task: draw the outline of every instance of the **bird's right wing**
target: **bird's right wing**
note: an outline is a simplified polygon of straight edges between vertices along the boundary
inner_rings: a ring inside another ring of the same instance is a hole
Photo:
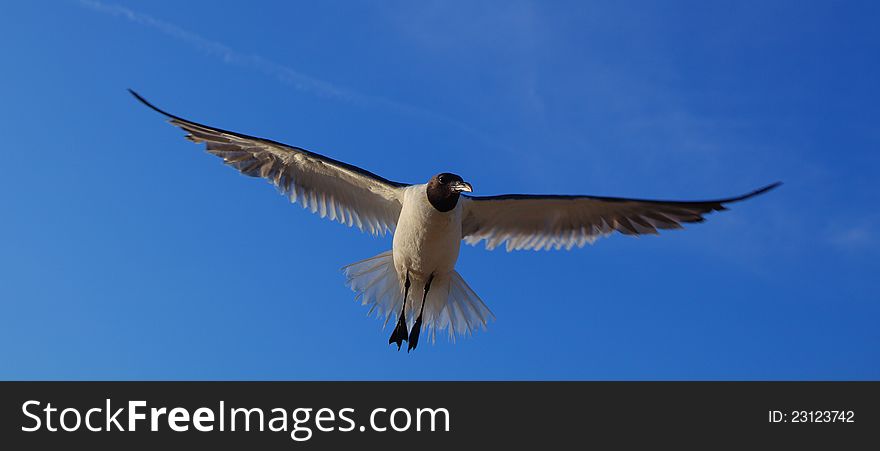
[[[323,217],[379,235],[395,229],[402,205],[402,189],[408,185],[390,181],[360,168],[296,147],[261,138],[254,137],[207,126],[172,115],[152,105],[132,90],[134,96],[149,107],[169,118],[171,123],[188,132],[187,139],[197,143],[204,142],[209,153],[222,158],[224,162],[248,176],[264,178],[277,187],[282,194]]]
[[[658,229],[672,229],[681,228],[681,223],[702,222],[706,213],[725,210],[724,204],[741,201],[768,191],[780,184],[776,183],[741,196],[707,201],[666,201],[590,196],[540,195],[509,195],[480,197],[464,196],[462,233],[465,242],[473,245],[485,240],[488,250],[506,242],[507,251],[525,249],[542,250],[579,247],[592,242],[597,238],[617,231],[627,235],[656,234]]]

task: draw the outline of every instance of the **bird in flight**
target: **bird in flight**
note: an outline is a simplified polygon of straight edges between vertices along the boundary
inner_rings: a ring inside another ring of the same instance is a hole
[[[503,244],[507,250],[543,250],[581,247],[615,231],[628,235],[657,234],[659,229],[678,229],[684,223],[702,222],[705,214],[726,209],[724,205],[757,196],[779,186],[778,182],[740,196],[704,201],[664,201],[578,195],[516,195],[472,196],[472,186],[458,175],[446,172],[435,175],[424,184],[406,184],[392,181],[358,167],[297,147],[204,125],[164,112],[130,89],[131,94],[147,106],[168,118],[170,123],[187,132],[186,138],[196,143],[205,143],[208,152],[248,176],[266,179],[293,202],[323,217],[377,235],[393,234],[392,250],[343,267],[347,283],[364,305],[387,323],[393,317],[397,322],[388,341],[400,350],[403,342],[408,341],[408,351],[415,349],[423,328],[434,336],[445,329],[452,340],[457,335],[469,335],[495,318],[493,313],[455,270],[461,241],[474,245],[482,242],[491,250]]]

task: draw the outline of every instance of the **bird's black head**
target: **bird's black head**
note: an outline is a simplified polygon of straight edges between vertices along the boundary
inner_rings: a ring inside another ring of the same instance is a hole
[[[441,173],[431,178],[427,185],[426,191],[428,199],[432,206],[439,211],[446,212],[455,208],[459,199],[461,192],[472,192],[472,186],[457,175],[449,173]]]

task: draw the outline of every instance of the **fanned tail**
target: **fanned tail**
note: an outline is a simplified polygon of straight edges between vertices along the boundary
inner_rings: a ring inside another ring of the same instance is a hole
[[[472,335],[478,328],[486,329],[488,321],[496,319],[494,315],[478,296],[455,270],[448,274],[436,276],[432,282],[423,312],[423,332],[430,333],[432,342],[435,341],[437,332],[446,329],[450,340],[455,341],[456,335]],[[387,251],[379,255],[347,265],[341,269],[346,276],[346,285],[357,293],[355,300],[360,300],[362,305],[370,305],[369,313],[383,320],[386,326],[392,318],[396,319],[402,306],[404,293],[402,281],[394,267],[392,251]],[[406,312],[408,324],[411,328],[421,307],[424,285],[414,281],[410,289]]]

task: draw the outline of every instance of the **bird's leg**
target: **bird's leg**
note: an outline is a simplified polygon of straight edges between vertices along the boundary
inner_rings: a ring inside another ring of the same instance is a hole
[[[410,285],[409,271],[407,270],[404,287],[405,287],[403,305],[399,315],[397,324],[389,340],[389,344],[396,343],[399,351],[402,345],[402,342],[407,340],[407,327],[405,319],[406,307],[406,302]]]
[[[433,274],[431,274],[428,279],[425,285],[422,303],[415,323],[411,331],[408,342],[408,352],[413,349],[415,349],[417,345],[422,324],[422,316],[425,306],[427,296],[430,289],[430,286],[433,279]]]

